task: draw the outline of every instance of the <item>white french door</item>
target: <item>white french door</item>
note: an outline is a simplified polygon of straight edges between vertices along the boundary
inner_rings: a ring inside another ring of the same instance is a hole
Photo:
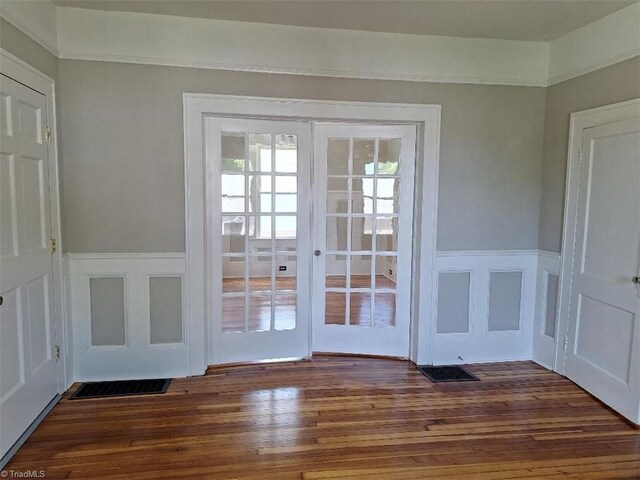
[[[302,122],[252,120],[210,117],[205,119],[208,230],[209,306],[212,327],[210,361],[215,364],[255,361],[280,358],[309,356],[310,224],[310,124]]]
[[[634,422],[640,423],[640,326],[638,319],[640,312],[640,202],[640,119],[636,118],[584,129],[582,136],[582,161],[580,167],[576,237],[573,259],[572,284],[570,299],[568,342],[565,371],[568,377]]]
[[[371,354],[405,357],[409,355],[410,290],[416,126],[379,126],[344,124],[315,124],[313,166],[310,152],[311,123],[210,117],[205,119],[207,157],[208,257],[211,323],[211,363],[218,364],[309,356],[311,351]]]
[[[314,183],[313,350],[319,352],[338,352],[409,357],[409,341],[414,174],[416,145],[416,127],[407,125],[379,126],[344,124],[319,124],[314,128]]]
[[[57,364],[54,345],[53,267],[49,244],[51,234],[48,159],[48,149],[46,141],[46,97],[4,75],[0,75],[0,129],[1,133],[0,160],[0,447],[0,459],[57,394]]]

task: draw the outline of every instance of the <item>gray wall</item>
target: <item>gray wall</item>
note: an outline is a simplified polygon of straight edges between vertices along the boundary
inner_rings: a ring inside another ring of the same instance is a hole
[[[442,104],[442,113],[438,246],[440,250],[477,249],[537,249],[540,196],[540,182],[546,90],[542,88],[402,82],[279,75],[70,60],[59,60],[63,131],[64,161],[65,228],[66,252],[139,252],[184,251],[184,200],[182,92],[193,92],[319,99]]]
[[[57,57],[7,21],[3,18],[0,18],[0,46],[5,50],[18,57],[36,68],[55,80],[57,79],[58,73],[58,61]]]
[[[546,110],[542,175],[542,189],[539,231],[539,248],[560,253],[561,244],[568,144],[570,113],[640,97],[640,56],[631,59],[552,86],[547,89],[547,106]]]

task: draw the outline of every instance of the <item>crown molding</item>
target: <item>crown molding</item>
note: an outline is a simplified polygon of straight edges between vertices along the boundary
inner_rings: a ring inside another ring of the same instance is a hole
[[[50,0],[44,0],[37,2],[10,0],[2,0],[0,3],[0,16],[20,30],[55,56],[59,56],[57,41],[57,8]]]
[[[632,5],[550,42],[533,42],[396,34],[213,20],[138,13],[91,10],[55,6],[50,0],[30,1],[1,0],[0,15],[58,58],[67,59],[308,76],[399,81],[547,87],[640,55],[640,2]]]
[[[640,1],[573,31],[568,34],[550,43],[549,73],[549,85],[559,83],[640,55]]]
[[[335,77],[426,82],[546,86],[549,51],[549,43],[382,33],[250,23],[123,12],[100,11],[60,7],[58,11],[60,58],[270,73]]]

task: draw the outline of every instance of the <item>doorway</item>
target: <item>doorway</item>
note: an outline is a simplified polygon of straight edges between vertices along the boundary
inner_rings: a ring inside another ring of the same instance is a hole
[[[410,263],[410,284],[406,292],[408,300],[404,307],[410,314],[409,347],[401,353],[417,363],[430,363],[429,333],[434,319],[432,291],[435,279],[439,138],[441,109],[440,105],[394,104],[370,102],[326,101],[184,93],[186,239],[185,308],[190,375],[202,375],[208,365],[220,363],[216,335],[220,335],[222,322],[214,318],[214,312],[221,300],[221,270],[214,272],[213,266],[216,256],[223,253],[214,251],[210,240],[212,234],[222,236],[222,224],[211,228],[214,204],[211,198],[212,150],[210,122],[221,118],[306,124],[310,134],[314,129],[326,124],[348,124],[352,126],[397,125],[411,126],[415,131],[414,167],[415,192],[410,210],[413,214]],[[317,263],[314,251],[315,234],[310,234],[311,240],[304,253],[300,245],[301,237],[297,238],[296,265],[296,283],[301,278],[299,270],[303,262]],[[311,209],[304,213],[298,203],[297,228],[304,222],[310,230],[317,218],[316,199],[310,198]],[[317,305],[312,302],[312,271],[310,266],[306,298],[308,311],[306,315],[307,327],[311,326],[311,317]],[[311,187],[318,190],[315,166],[310,162],[309,196],[313,197]],[[312,351],[312,331],[307,335],[306,356]],[[298,282],[296,288],[296,305],[300,304],[301,291]],[[238,332],[238,337],[250,338],[248,332]],[[299,324],[300,312],[296,311],[296,329]],[[276,358],[288,358],[279,350]],[[351,325],[338,327],[346,333]],[[356,341],[348,343],[355,352]],[[276,295],[278,290],[272,289],[268,295]],[[299,186],[296,196],[302,195]],[[313,147],[308,154],[313,156]],[[214,289],[216,280],[220,284]],[[310,135],[309,146],[313,143]]]
[[[409,357],[413,207],[413,181],[416,152],[416,125],[383,126],[262,120],[211,117],[205,120],[207,155],[207,186],[209,262],[212,363],[220,364],[306,357],[313,351],[383,355]]]

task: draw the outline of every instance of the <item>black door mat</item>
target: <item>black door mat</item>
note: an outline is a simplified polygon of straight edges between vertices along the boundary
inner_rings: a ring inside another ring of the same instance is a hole
[[[418,370],[430,380],[433,382],[445,382],[468,381],[479,381],[481,380],[462,367],[458,366],[430,366],[426,365],[424,366],[417,366]]]
[[[124,396],[158,394],[163,394],[167,391],[172,379],[145,379],[143,380],[111,381],[86,383],[82,384],[70,398],[73,400],[79,399],[96,398]]]

